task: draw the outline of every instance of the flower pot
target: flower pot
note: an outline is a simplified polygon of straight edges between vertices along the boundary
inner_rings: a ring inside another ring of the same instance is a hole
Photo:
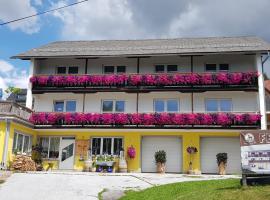
[[[219,167],[219,174],[221,175],[225,175],[226,173],[226,164],[223,162],[221,162],[218,167]]]
[[[157,163],[157,172],[159,173],[163,173],[161,174],[165,173],[165,163],[159,163],[161,162]]]

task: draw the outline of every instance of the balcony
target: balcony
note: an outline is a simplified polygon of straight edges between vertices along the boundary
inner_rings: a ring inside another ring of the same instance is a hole
[[[241,129],[245,128],[252,129],[258,129],[260,126],[260,122],[261,118],[260,114],[252,113],[138,113],[107,113],[103,114],[97,113],[65,113],[45,112],[40,113],[33,113],[29,120],[34,124],[36,128],[70,128],[130,128],[150,128],[155,129],[160,128],[173,129],[188,129],[192,128],[201,129]]]
[[[32,90],[33,94],[51,93],[60,92],[87,93],[104,92],[137,92],[164,91],[195,92],[216,91],[258,91],[258,72],[243,72],[245,73],[236,72],[232,73],[191,73],[157,74],[130,74],[108,75],[37,75],[30,78],[30,82],[32,83]]]
[[[28,122],[29,119],[32,113],[32,110],[26,107],[20,105],[20,104],[10,101],[0,101],[0,117],[15,117],[17,118]]]

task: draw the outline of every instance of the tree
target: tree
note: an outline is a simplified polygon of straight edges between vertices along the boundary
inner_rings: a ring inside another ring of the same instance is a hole
[[[12,86],[10,86],[4,91],[8,94],[12,94],[11,93],[17,94],[21,92],[21,90],[22,89],[18,88]]]

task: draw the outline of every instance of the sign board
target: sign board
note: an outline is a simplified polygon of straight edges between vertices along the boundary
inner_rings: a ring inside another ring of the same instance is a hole
[[[242,168],[242,173],[245,174],[270,174],[270,131],[243,131],[240,135],[241,154]]]

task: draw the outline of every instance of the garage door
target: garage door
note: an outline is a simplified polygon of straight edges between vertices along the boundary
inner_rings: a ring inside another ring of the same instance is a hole
[[[237,137],[203,137],[205,138],[201,138],[201,169],[202,173],[218,173],[218,169],[216,159],[216,154],[224,152],[228,154],[227,173],[241,173],[241,168],[240,149],[239,138]]]
[[[142,172],[156,172],[156,166],[154,156],[155,152],[159,150],[164,150],[166,153],[167,157],[166,168],[166,172],[170,172],[179,173],[182,171],[182,142],[180,137],[154,137],[146,136],[142,138],[142,155],[141,153],[142,160],[141,158],[142,166]]]

